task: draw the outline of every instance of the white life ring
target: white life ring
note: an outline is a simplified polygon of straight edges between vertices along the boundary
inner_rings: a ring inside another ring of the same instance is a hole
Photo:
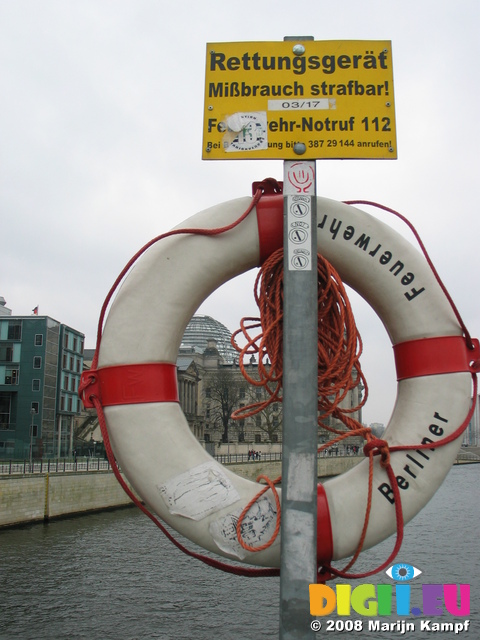
[[[228,280],[260,264],[260,244],[257,214],[263,206],[277,208],[281,218],[281,197],[275,202],[261,199],[255,210],[234,229],[217,236],[176,235],[151,246],[130,271],[112,304],[105,326],[99,350],[98,369],[102,402],[114,453],[132,486],[150,508],[179,533],[200,546],[222,556],[265,567],[280,567],[279,538],[268,549],[255,553],[245,551],[237,542],[234,523],[245,505],[258,493],[259,485],[238,476],[216,462],[196,440],[175,397],[176,382],[175,363],[184,331],[193,314],[210,293]],[[318,251],[332,263],[344,281],[366,299],[384,323],[398,356],[398,393],[393,413],[384,436],[391,446],[435,442],[454,432],[467,416],[471,402],[471,371],[461,328],[447,300],[421,253],[391,228],[362,210],[324,198],[318,198]],[[351,470],[324,483],[326,502],[318,521],[331,521],[331,528],[319,530],[320,556],[330,555],[333,560],[353,555],[361,535],[367,499],[368,461],[364,460]],[[391,453],[391,463],[399,484],[405,523],[413,517],[434,494],[454,462],[462,439],[436,449]],[[396,531],[395,513],[387,478],[376,457],[374,465],[373,502],[364,549],[377,544]],[[249,198],[239,198],[200,212],[181,225],[191,228],[215,228],[234,222],[250,204]],[[246,541],[253,545],[275,527],[275,502],[265,497],[249,515],[253,538]],[[438,348],[430,348],[438,338],[441,350],[451,353],[454,365],[437,364]],[[420,354],[420,368],[411,365],[411,354]],[[158,396],[160,378],[165,396]],[[424,371],[422,358],[432,361]],[[325,552],[331,539],[334,548]]]

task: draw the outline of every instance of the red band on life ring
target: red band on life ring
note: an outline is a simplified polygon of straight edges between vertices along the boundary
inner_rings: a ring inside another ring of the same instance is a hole
[[[480,345],[477,339],[472,340],[474,348],[469,350],[464,336],[441,336],[403,342],[393,346],[397,376],[397,380],[432,375],[462,372],[472,372],[476,370],[472,363],[480,358]]]
[[[324,487],[320,482],[317,485],[317,559],[320,565],[330,564],[333,556],[333,540],[330,513],[327,499]]]
[[[260,265],[275,251],[283,246],[283,194],[277,194],[275,195],[263,195],[260,199],[256,206],[258,230],[260,247]]]
[[[86,408],[93,407],[90,400],[91,396],[96,396],[103,406],[121,405],[158,402],[179,402],[176,371],[176,365],[169,363],[144,363],[140,364],[119,365],[101,368],[95,371],[84,372],[82,379],[89,383],[81,397]]]

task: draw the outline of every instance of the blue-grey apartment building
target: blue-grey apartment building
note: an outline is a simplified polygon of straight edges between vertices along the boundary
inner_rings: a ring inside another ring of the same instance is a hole
[[[74,419],[81,411],[81,402],[78,396],[78,388],[83,366],[84,334],[48,316],[17,316],[0,314],[0,459],[10,458],[23,459],[45,457],[62,457],[72,455],[74,431]]]

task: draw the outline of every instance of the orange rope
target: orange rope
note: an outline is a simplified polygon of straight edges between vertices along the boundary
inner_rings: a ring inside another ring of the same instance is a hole
[[[324,257],[318,254],[318,398],[319,424],[338,436],[318,449],[320,450],[353,435],[371,439],[370,431],[348,415],[360,409],[366,402],[368,389],[359,361],[362,350],[362,343],[344,285],[335,269]],[[232,345],[240,353],[239,366],[245,379],[253,386],[264,386],[268,398],[233,411],[232,419],[242,419],[257,414],[274,402],[282,400],[283,348],[283,249],[278,249],[263,264],[257,276],[254,288],[255,299],[259,309],[260,318],[243,318],[239,328],[232,336]],[[268,486],[261,490],[242,511],[237,523],[237,538],[242,547],[250,551],[259,551],[269,547],[277,537],[280,526],[280,504],[275,486],[282,477],[272,482],[263,476],[259,477],[266,480]],[[243,518],[252,506],[268,489],[272,490],[277,506],[277,526],[270,540],[261,546],[253,548],[245,543],[241,533]],[[348,392],[362,383],[366,393],[356,406],[347,408],[340,407]],[[258,378],[251,377],[244,365],[245,358],[254,354],[258,356]],[[371,507],[371,486],[369,486],[369,497],[363,533],[353,563],[361,550],[365,536]],[[347,427],[347,431],[339,430],[324,424],[329,415],[339,420]],[[236,340],[242,334],[247,344],[241,348]],[[370,454],[371,476],[373,473],[373,450]]]

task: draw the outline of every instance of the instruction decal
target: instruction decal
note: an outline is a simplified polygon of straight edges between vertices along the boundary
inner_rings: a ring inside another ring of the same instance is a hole
[[[269,497],[265,495],[256,502],[244,516],[241,527],[242,538],[247,545],[254,547],[261,546],[271,539],[275,530],[277,515],[275,503]],[[209,530],[214,541],[222,552],[238,557],[241,561],[248,555],[238,541],[236,530],[239,517],[243,509],[241,508],[209,524]],[[278,535],[272,546],[280,544],[280,539]]]
[[[231,481],[218,464],[209,461],[191,469],[169,480],[158,488],[171,514],[181,515],[194,520],[200,520],[212,513],[229,506],[239,500],[240,496]]]

